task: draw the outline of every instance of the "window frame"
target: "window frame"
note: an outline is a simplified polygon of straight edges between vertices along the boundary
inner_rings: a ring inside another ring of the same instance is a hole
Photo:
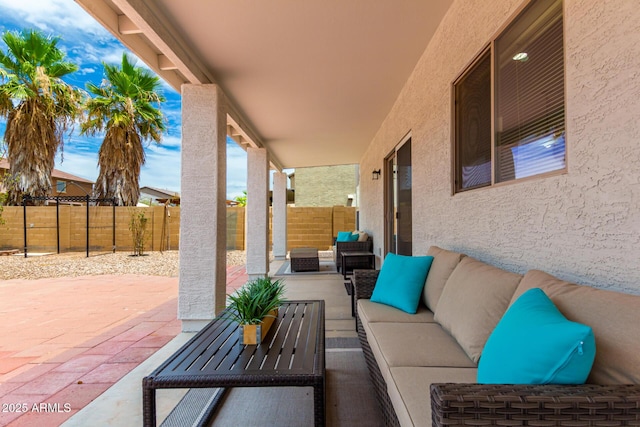
[[[56,181],[56,192],[57,194],[66,193],[67,191],[67,181],[58,179]],[[61,191],[60,188],[60,184],[64,184],[64,187]]]
[[[564,76],[563,81],[564,103],[564,134],[565,154],[564,168],[558,169],[520,178],[516,178],[500,182],[496,182],[496,118],[497,114],[496,95],[496,42],[504,32],[534,4],[536,0],[530,0],[521,5],[490,38],[489,42],[482,47],[469,63],[467,63],[451,83],[451,144],[452,152],[451,189],[453,196],[471,191],[494,188],[560,175],[567,174],[569,169],[569,139],[567,125],[567,115],[566,52],[566,19],[565,0],[560,0],[563,25],[562,34],[563,56],[563,70]],[[467,75],[475,70],[488,51],[490,58],[490,68],[491,137],[491,182],[487,185],[475,186],[465,189],[457,181],[460,174],[458,169],[457,122],[456,87]]]

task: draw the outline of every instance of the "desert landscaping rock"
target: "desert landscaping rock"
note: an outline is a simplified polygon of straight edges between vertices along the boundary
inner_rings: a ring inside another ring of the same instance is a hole
[[[131,252],[91,253],[87,259],[85,252],[79,252],[25,257],[22,255],[0,256],[0,279],[4,280],[15,279],[32,279],[62,277],[72,277],[110,274],[114,275],[131,274],[177,277],[179,269],[179,251],[149,252],[144,256],[139,257],[131,256]],[[227,252],[227,266],[242,265],[246,263],[246,251],[231,250]]]

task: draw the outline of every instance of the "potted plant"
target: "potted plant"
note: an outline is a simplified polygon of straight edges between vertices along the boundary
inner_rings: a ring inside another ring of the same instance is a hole
[[[268,277],[254,279],[250,281],[232,295],[228,295],[229,303],[228,318],[240,324],[241,343],[246,344],[260,344],[277,316],[277,309],[284,300],[285,287],[282,279],[274,280]]]

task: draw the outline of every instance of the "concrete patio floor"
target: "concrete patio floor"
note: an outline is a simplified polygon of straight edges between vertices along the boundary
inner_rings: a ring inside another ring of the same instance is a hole
[[[174,353],[182,345],[192,337],[194,333],[180,333],[170,342],[134,369],[117,383],[64,423],[63,427],[83,427],[89,425],[112,426],[135,426],[142,425],[142,378],[147,375]],[[285,279],[287,299],[325,299],[325,325],[327,338],[356,338],[355,321],[351,314],[351,301],[344,288],[342,274],[314,274],[307,273],[299,275],[277,276]],[[158,390],[157,399],[157,418],[158,426],[187,391],[183,389],[177,390]],[[327,425],[340,426],[362,425],[346,419],[340,420],[343,415],[334,412],[332,407],[329,411]],[[212,425],[238,425],[234,422],[229,424],[229,415],[222,410]],[[282,265],[282,261],[273,261],[270,266],[271,275],[276,273]],[[273,393],[260,396],[262,400],[271,398]],[[231,417],[236,420],[236,406]],[[350,408],[349,412],[357,412]]]
[[[176,319],[177,307],[178,277],[128,275],[120,276],[107,275],[33,280],[8,280],[0,282],[0,377],[0,426],[58,426],[75,414],[180,334],[180,322]],[[244,265],[227,268],[227,292],[231,293],[247,281]]]
[[[63,427],[84,427],[88,425],[113,426],[135,426],[142,425],[142,378],[150,373],[191,337],[194,333],[180,333],[166,345],[130,372],[123,378],[65,422]],[[324,299],[326,304],[325,325],[327,338],[356,338],[355,321],[351,314],[351,303],[343,284],[342,274],[310,274],[284,275],[287,299]],[[360,425],[378,425],[368,420],[365,424],[354,422],[354,417],[360,417],[363,410],[368,414],[376,414],[375,400],[372,394],[369,398],[369,405],[362,404],[360,410],[347,405],[343,411],[337,411],[337,402],[328,402],[327,424],[338,427]],[[188,390],[159,390],[157,396],[157,415],[158,426],[187,391]],[[222,426],[237,425],[238,407],[234,406],[227,408],[223,405],[213,424]],[[277,393],[267,392],[259,398],[267,405],[272,406],[269,399],[276,399]],[[283,261],[273,261],[270,267],[272,274],[280,269]],[[366,393],[357,399],[365,400]],[[348,353],[355,349],[346,349]],[[365,372],[365,381],[369,378]]]

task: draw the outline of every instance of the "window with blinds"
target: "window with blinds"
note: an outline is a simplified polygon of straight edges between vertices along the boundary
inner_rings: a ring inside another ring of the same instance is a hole
[[[456,173],[455,192],[565,169],[564,58],[562,0],[535,0],[494,40],[488,53],[482,56],[454,85],[455,99],[455,127]],[[489,64],[493,64],[493,79],[489,76],[487,80],[491,87],[488,91],[470,86],[468,76],[487,73],[487,57],[491,58]],[[483,161],[483,155],[468,153],[477,153],[479,130],[485,135],[492,122],[494,131],[489,137],[490,154],[488,159]],[[493,110],[491,110],[491,91],[493,91]],[[470,91],[475,92],[473,96],[467,96]],[[482,110],[482,115],[477,110],[479,105]],[[477,179],[482,174],[482,183]]]

